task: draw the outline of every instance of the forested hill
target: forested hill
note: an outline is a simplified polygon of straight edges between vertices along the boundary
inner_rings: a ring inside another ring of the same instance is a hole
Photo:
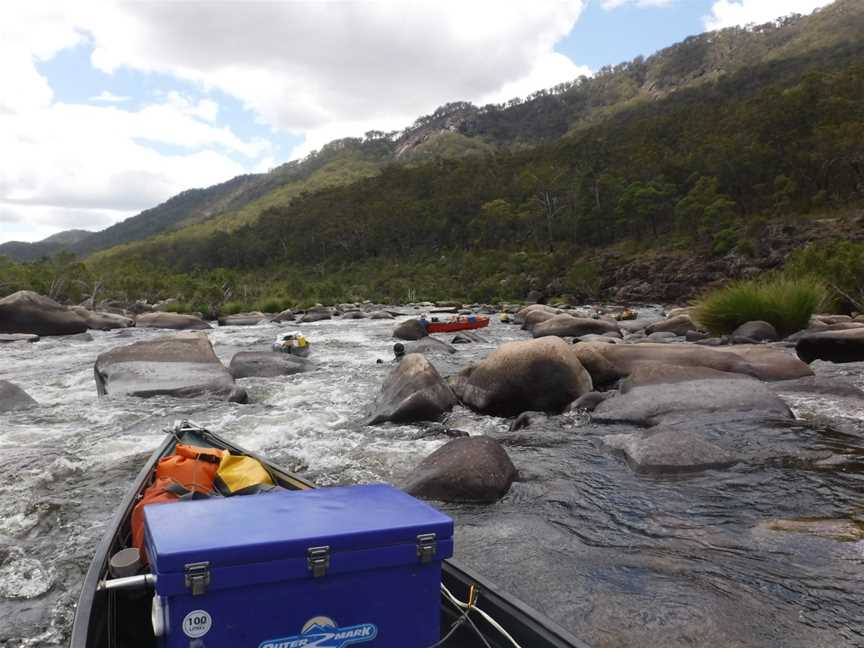
[[[733,28],[692,37],[647,58],[605,68],[592,78],[583,78],[503,104],[478,107],[463,101],[445,105],[400,132],[369,132],[365,136],[335,141],[305,159],[287,163],[265,174],[245,175],[206,189],[187,190],[162,204],[86,238],[67,242],[13,243],[0,246],[0,253],[19,260],[30,260],[65,249],[83,256],[121,244],[131,243],[159,235],[162,242],[203,239],[219,231],[230,232],[257,219],[268,208],[286,206],[301,193],[348,184],[377,174],[384,165],[392,163],[418,164],[434,159],[484,155],[503,148],[532,146],[554,141],[643,103],[649,103],[679,91],[710,83],[743,69],[782,59],[787,65],[771,67],[772,81],[801,75],[807,68],[824,64],[855,51],[864,30],[864,4],[856,0],[841,0],[809,17],[792,16],[777,22],[746,29]]]

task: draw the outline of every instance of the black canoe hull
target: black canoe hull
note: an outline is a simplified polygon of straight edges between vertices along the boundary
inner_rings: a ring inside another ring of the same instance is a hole
[[[281,486],[293,489],[315,488],[312,484],[282,469],[266,459],[239,447],[213,433],[194,426],[189,426],[169,434],[146,462],[119,507],[105,535],[99,544],[84,581],[74,620],[70,648],[150,648],[156,644],[140,632],[132,632],[138,638],[131,642],[113,640],[118,628],[126,625],[134,628],[137,621],[143,629],[142,619],[123,619],[123,610],[129,609],[111,593],[98,590],[99,582],[106,577],[109,557],[116,551],[128,545],[130,516],[137,500],[150,481],[159,458],[171,453],[178,439],[196,445],[204,444],[253,456],[266,465]],[[502,626],[524,648],[588,648],[585,644],[529,606],[499,590],[493,583],[452,560],[443,562],[442,583],[460,600],[467,600],[469,588],[473,585],[481,592],[478,605]],[[445,648],[465,648],[483,645],[472,628],[465,624],[444,644]],[[495,648],[512,648],[512,644],[501,636],[480,615],[471,615],[472,619],[489,644]],[[442,629],[446,629],[458,615],[450,605],[442,605]]]

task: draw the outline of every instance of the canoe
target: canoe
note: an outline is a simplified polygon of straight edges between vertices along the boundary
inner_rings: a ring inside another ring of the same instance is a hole
[[[288,472],[262,457],[241,448],[212,432],[184,421],[171,430],[140,471],[97,548],[84,581],[74,619],[70,648],[158,648],[151,626],[151,593],[106,590],[102,585],[108,576],[108,561],[114,553],[129,546],[131,514],[134,506],[152,478],[159,459],[172,454],[177,442],[202,447],[213,447],[256,458],[265,465],[279,486],[293,491],[314,488],[313,484]],[[451,559],[443,562],[442,571],[441,630],[442,640],[460,618],[464,619],[446,639],[438,644],[444,648],[587,648],[587,645],[529,606],[499,589],[493,582]],[[466,602],[473,587],[478,592],[475,607],[467,614],[452,601]]]
[[[489,326],[489,318],[483,317],[475,317],[471,319],[459,319],[455,321],[442,322],[428,321],[426,327],[428,333],[446,333],[483,328]]]

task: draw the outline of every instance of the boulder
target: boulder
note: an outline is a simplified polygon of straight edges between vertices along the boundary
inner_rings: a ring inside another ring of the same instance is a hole
[[[98,356],[94,368],[98,395],[126,395],[144,397],[163,395],[178,397],[207,396],[235,402],[246,402],[246,392],[235,384],[233,377],[218,359],[207,336],[203,333],[186,332],[143,341],[113,349]]]
[[[454,354],[458,350],[449,344],[432,336],[428,336],[417,341],[405,345],[405,352],[408,353],[432,354],[436,353],[445,354]]]
[[[229,367],[229,371],[234,379],[253,377],[275,377],[291,375],[312,370],[313,366],[309,360],[291,354],[269,351],[271,352],[239,352],[232,357]]]
[[[681,314],[665,320],[653,323],[645,329],[648,335],[658,332],[671,332],[678,336],[684,336],[689,331],[698,329],[688,314]]]
[[[725,372],[745,374],[764,380],[790,380],[813,374],[812,370],[804,363],[782,350],[761,345],[710,348],[704,346],[685,344],[621,344],[615,345],[591,343],[573,345],[574,352],[591,375],[596,384],[604,384],[630,375],[637,365],[647,362],[681,366],[701,366]]]
[[[450,441],[427,457],[417,466],[405,485],[404,490],[413,496],[448,502],[491,503],[506,495],[518,474],[516,469],[503,447],[495,440],[488,436],[461,437]]]
[[[566,314],[560,314],[534,325],[531,331],[534,338],[540,338],[549,336],[562,337],[577,337],[592,334],[603,335],[610,334],[620,337],[621,333],[617,323],[606,320],[574,317]]]
[[[592,391],[582,396],[572,403],[570,407],[571,410],[579,410],[594,411],[599,404],[614,395],[614,392],[602,392]]]
[[[599,422],[619,422],[642,426],[652,426],[662,423],[689,421],[698,416],[717,413],[732,418],[792,418],[791,412],[786,404],[763,384],[753,379],[736,380],[711,378],[672,384],[656,384],[634,387],[627,392],[600,403],[593,413],[592,419]]]
[[[864,328],[813,333],[805,335],[798,340],[795,347],[798,357],[809,364],[817,359],[837,363],[843,363],[864,361]]]
[[[266,315],[261,312],[248,312],[224,316],[219,318],[218,321],[219,326],[254,326],[266,320]]]
[[[436,370],[422,354],[407,354],[390,373],[383,384],[381,393],[373,406],[373,412],[366,424],[373,425],[389,421],[396,423],[407,423],[419,421],[438,421],[456,405],[456,399],[452,391]]]
[[[77,313],[48,298],[31,291],[19,291],[0,300],[0,333],[23,333],[44,336],[54,336],[69,335],[84,332],[88,328],[86,320]]]
[[[134,327],[136,324],[135,320],[125,316],[106,312],[91,311],[80,306],[74,306],[69,309],[80,315],[87,323],[88,329],[99,330],[110,330]]]
[[[697,434],[682,430],[662,430],[647,435],[635,434],[610,435],[603,438],[604,444],[623,453],[631,467],[640,472],[688,472],[727,467],[737,462],[735,457],[721,447],[704,439]]]
[[[809,376],[800,379],[774,382],[770,386],[777,393],[797,393],[827,395],[832,397],[859,400],[864,401],[864,391],[847,381],[820,376]]]
[[[467,368],[454,377],[451,384],[460,400],[474,411],[495,416],[512,417],[526,411],[542,411],[550,413],[561,413],[575,400],[593,389],[591,378],[573,351],[574,347],[554,336],[541,339],[506,343],[477,364]]]
[[[559,315],[559,311],[550,309],[548,310],[544,309],[536,309],[525,314],[521,319],[521,326],[522,330],[532,331],[534,327],[541,323],[554,318]]]
[[[483,337],[476,333],[471,331],[462,331],[454,336],[451,341],[451,344],[485,343],[486,341]]]
[[[667,343],[678,339],[679,337],[675,332],[669,331],[655,331],[644,338],[645,341],[659,343]]]
[[[529,412],[523,412],[513,419],[509,427],[509,431],[516,431],[530,427],[540,423],[548,421],[549,418],[547,414],[543,412]]]
[[[637,387],[661,384],[673,384],[698,380],[718,379],[741,380],[750,380],[750,377],[743,374],[719,371],[708,367],[700,366],[685,366],[669,365],[652,362],[648,362],[637,365],[627,378],[620,383],[620,393],[625,394]]]
[[[4,380],[0,380],[0,412],[7,412],[20,410],[38,406],[38,403],[22,389],[13,383]]]
[[[743,324],[736,328],[732,334],[732,338],[745,338],[759,342],[768,341],[775,341],[780,338],[774,326],[768,322],[756,320],[758,321],[750,321]]]
[[[136,327],[141,328],[155,328],[177,330],[203,330],[212,328],[209,323],[194,315],[183,314],[158,311],[153,313],[146,313],[137,317],[136,322]]]
[[[688,342],[697,342],[709,339],[711,334],[702,331],[690,330],[685,335],[685,340]]]
[[[389,320],[395,319],[393,315],[386,311],[381,310],[370,313],[369,318],[372,319],[391,319]]]
[[[281,323],[290,321],[294,321],[295,315],[291,309],[286,309],[272,317],[270,321],[274,323]]]
[[[341,319],[348,320],[366,319],[367,315],[363,312],[359,310],[353,310],[342,313]]]
[[[428,336],[426,328],[419,319],[414,318],[399,323],[393,332],[393,337],[404,340],[415,341]]]
[[[23,342],[33,343],[39,341],[40,337],[34,334],[0,334],[0,344],[8,343]]]
[[[332,319],[332,314],[328,311],[322,311],[317,310],[313,311],[309,311],[302,315],[299,320],[300,323],[311,323],[315,322],[328,320]]]

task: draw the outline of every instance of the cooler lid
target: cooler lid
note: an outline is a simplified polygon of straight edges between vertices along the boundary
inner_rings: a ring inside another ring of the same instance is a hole
[[[194,562],[209,561],[213,567],[254,563],[305,556],[310,547],[328,545],[334,552],[367,549],[416,542],[418,534],[435,533],[438,541],[452,538],[453,520],[432,507],[391,486],[380,484],[292,491],[282,490],[262,494],[148,505],[144,510],[148,541],[148,553],[157,573],[182,572],[185,565]]]

